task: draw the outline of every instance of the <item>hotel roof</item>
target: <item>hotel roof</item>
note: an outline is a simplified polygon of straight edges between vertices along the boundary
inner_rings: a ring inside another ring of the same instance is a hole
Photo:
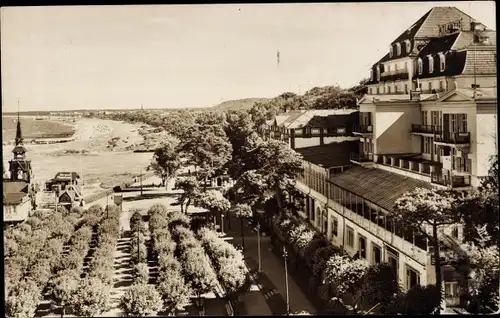
[[[350,153],[358,151],[359,146],[357,141],[345,141],[341,142],[337,142],[324,145],[314,146],[295,149],[296,152],[302,154],[304,160],[314,164],[322,166],[325,168],[329,168],[353,165],[350,161]]]
[[[419,187],[426,188],[432,188],[429,183],[379,169],[356,166],[342,173],[334,175],[330,178],[330,182],[375,204],[388,211],[392,211],[396,200],[406,192],[411,191]]]

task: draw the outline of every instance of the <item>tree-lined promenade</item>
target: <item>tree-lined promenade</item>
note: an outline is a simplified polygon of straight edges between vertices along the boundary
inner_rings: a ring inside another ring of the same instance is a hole
[[[284,102],[297,103],[288,96],[282,96],[282,103],[257,104],[249,111],[177,112],[167,125],[153,121],[145,123],[162,127],[171,134],[155,152],[150,168],[166,185],[173,184],[178,191],[174,205],[152,205],[147,212],[130,214],[130,231],[122,231],[122,218],[119,209],[94,206],[86,210],[76,209],[49,214],[35,214],[23,224],[5,231],[6,311],[8,317],[32,317],[44,294],[60,309],[61,314],[71,313],[80,316],[96,316],[108,311],[112,302],[114,253],[121,237],[126,233],[130,238],[130,261],[133,266],[133,283],[121,297],[119,306],[124,314],[134,316],[148,316],[160,313],[173,314],[185,309],[192,299],[203,313],[203,295],[212,292],[234,305],[234,311],[242,310],[240,304],[251,284],[248,271],[242,253],[219,236],[217,229],[223,230],[225,220],[240,219],[241,244],[245,244],[244,224],[260,210],[265,210],[265,218],[274,222],[269,230],[277,256],[287,261],[291,276],[302,273],[313,288],[302,287],[311,299],[320,299],[315,304],[323,313],[338,314],[341,310],[353,314],[425,314],[436,313],[441,301],[440,264],[452,264],[470,280],[469,310],[483,311],[498,308],[498,191],[497,160],[492,167],[491,175],[478,190],[467,192],[419,189],[400,198],[396,204],[394,213],[402,226],[419,224],[422,232],[435,247],[436,271],[436,285],[415,287],[403,292],[394,273],[388,264],[369,265],[365,260],[351,258],[341,250],[334,247],[319,233],[303,224],[294,216],[302,208],[303,196],[295,187],[296,178],[302,173],[302,157],[282,141],[261,139],[259,132],[264,121],[271,118]],[[460,253],[440,253],[441,242],[438,233],[442,227],[464,223],[466,233]],[[234,183],[229,187],[213,190],[208,180],[228,174]],[[157,263],[158,276],[153,284],[145,272],[149,261]],[[190,216],[193,206],[208,211],[204,216]],[[288,304],[281,302],[281,314],[287,314]],[[273,273],[264,272],[256,278],[262,281]],[[141,119],[154,118],[143,111]],[[185,168],[192,167],[186,177]]]

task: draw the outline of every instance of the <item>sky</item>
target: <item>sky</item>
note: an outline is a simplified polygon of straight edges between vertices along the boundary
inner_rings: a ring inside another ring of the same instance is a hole
[[[302,94],[315,86],[339,85],[347,88],[369,76],[369,67],[386,53],[391,42],[434,6],[455,6],[495,30],[495,3],[491,1],[452,2],[277,4],[164,5],[116,6],[1,7],[1,22],[2,112],[17,111],[19,99],[20,110],[52,110],[130,108],[169,108],[211,106],[226,100],[255,97],[274,97],[286,91]]]

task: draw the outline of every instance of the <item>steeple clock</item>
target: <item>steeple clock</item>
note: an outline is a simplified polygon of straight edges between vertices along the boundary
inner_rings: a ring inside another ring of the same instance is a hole
[[[13,159],[9,161],[10,181],[23,181],[27,183],[31,183],[33,176],[31,164],[31,160],[26,159],[26,149],[23,144],[23,140],[19,115],[18,116],[17,127],[16,131],[15,146],[13,150]]]

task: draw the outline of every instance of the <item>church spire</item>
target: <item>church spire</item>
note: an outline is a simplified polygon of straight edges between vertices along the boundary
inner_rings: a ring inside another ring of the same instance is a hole
[[[18,114],[17,125],[16,132],[15,145],[17,146],[22,144],[23,143],[23,139],[22,135],[20,119],[19,106],[19,99],[18,102]]]

